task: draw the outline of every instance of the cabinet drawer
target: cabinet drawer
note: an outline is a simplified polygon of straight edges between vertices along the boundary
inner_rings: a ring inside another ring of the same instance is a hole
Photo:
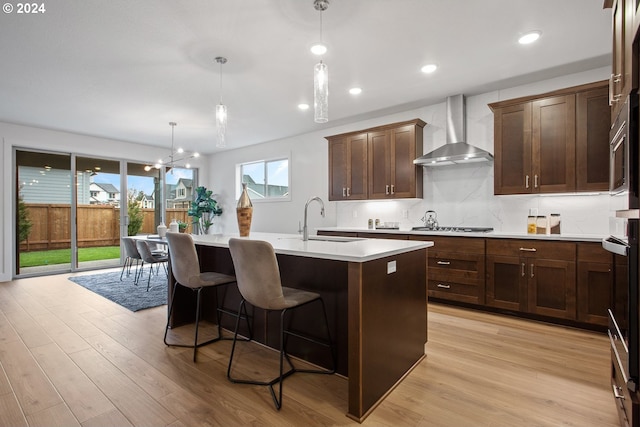
[[[433,250],[438,251],[461,253],[467,253],[480,254],[484,255],[485,249],[485,238],[461,237],[446,237],[409,235],[410,240],[433,241],[434,243]]]
[[[482,303],[482,297],[480,288],[475,284],[452,282],[454,281],[434,280],[428,280],[428,293],[429,297],[442,298],[442,299],[466,302],[476,304]]]
[[[578,261],[585,261],[603,263],[611,263],[613,259],[612,254],[604,249],[601,243],[578,243],[577,246]]]
[[[572,242],[544,241],[536,240],[490,239],[487,239],[486,246],[487,254],[507,256],[542,258],[559,260],[572,261],[576,261],[576,244]]]

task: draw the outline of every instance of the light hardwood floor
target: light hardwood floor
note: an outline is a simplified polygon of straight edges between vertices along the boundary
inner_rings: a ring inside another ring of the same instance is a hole
[[[345,416],[347,408],[347,381],[339,376],[296,374],[285,381],[283,409],[276,412],[266,387],[231,384],[225,377],[231,341],[221,341],[200,349],[198,363],[191,362],[191,349],[165,347],[162,338],[167,307],[131,312],[67,280],[68,274],[0,283],[0,426],[137,426],[254,425],[267,426],[358,425]],[[364,422],[364,426],[548,426],[605,427],[618,425],[609,380],[609,345],[605,335],[432,304],[429,309],[429,341],[426,347],[427,357]],[[275,360],[272,352],[254,344],[244,344],[240,356],[247,371],[256,371],[267,365],[263,360]]]

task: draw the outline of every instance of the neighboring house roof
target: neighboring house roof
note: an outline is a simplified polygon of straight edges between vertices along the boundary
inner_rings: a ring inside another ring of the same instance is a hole
[[[108,193],[119,193],[119,190],[113,185],[109,183],[102,183],[94,182],[92,183],[98,186],[104,191]]]
[[[179,185],[181,183],[187,188],[191,188],[193,184],[193,179],[181,178],[178,181],[177,185]]]

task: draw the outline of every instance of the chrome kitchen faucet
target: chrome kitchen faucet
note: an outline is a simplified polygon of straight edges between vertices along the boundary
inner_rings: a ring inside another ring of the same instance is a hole
[[[307,220],[307,211],[308,205],[314,200],[321,204],[321,208],[320,212],[322,217],[325,217],[325,210],[323,202],[321,198],[316,196],[308,200],[305,205],[304,214],[303,238],[303,241],[308,241],[309,237],[308,233]]]

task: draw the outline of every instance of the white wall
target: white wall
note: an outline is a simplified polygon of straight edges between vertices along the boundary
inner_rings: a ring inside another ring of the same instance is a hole
[[[0,174],[0,186],[3,190],[0,199],[0,258],[2,262],[0,266],[0,282],[10,280],[13,274],[14,252],[13,200],[15,185],[15,176],[12,158],[14,148],[19,148],[39,150],[63,153],[74,153],[87,156],[102,157],[112,159],[123,159],[144,162],[155,162],[158,158],[165,157],[169,152],[170,148],[162,149],[146,145],[70,133],[30,127],[0,122],[0,139],[2,146],[0,152],[0,163],[2,167]],[[207,182],[208,178],[206,168],[200,167],[200,176],[201,182]],[[194,162],[194,167],[201,166],[206,160],[206,156]]]
[[[420,219],[428,208],[436,210],[441,225],[489,226],[503,232],[525,232],[528,208],[537,208],[540,214],[562,213],[562,232],[570,234],[608,234],[608,218],[613,208],[610,195],[516,196],[493,196],[493,163],[424,169],[424,199],[381,201],[328,202],[328,157],[326,136],[417,118],[425,120],[423,151],[428,152],[445,143],[445,102],[416,109],[372,119],[250,147],[227,151],[210,159],[210,188],[221,195],[218,200],[226,211],[221,218],[221,232],[237,232],[237,225],[234,213],[236,189],[235,166],[239,163],[271,158],[291,154],[292,185],[290,202],[255,203],[252,231],[296,232],[303,215],[305,200],[318,195],[324,200],[327,211],[326,219],[320,218],[316,205],[310,206],[309,221],[310,229],[320,226],[366,227],[368,218],[378,218],[382,221],[398,221],[403,229],[422,224]],[[543,93],[563,88],[607,79],[611,70],[607,66],[597,69],[526,85],[473,95],[467,94],[467,142],[493,153],[493,115],[487,104],[502,100]]]

